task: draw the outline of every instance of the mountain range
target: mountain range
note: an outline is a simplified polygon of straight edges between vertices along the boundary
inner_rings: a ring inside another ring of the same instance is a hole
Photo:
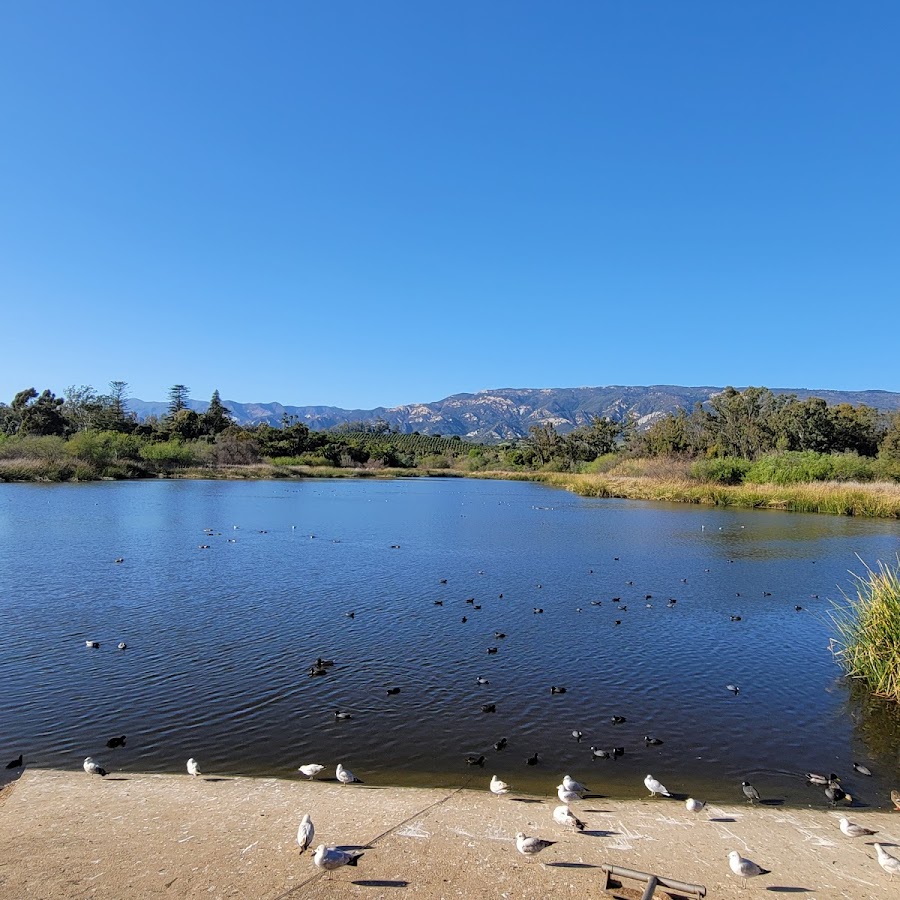
[[[527,435],[530,426],[552,424],[561,434],[588,423],[594,415],[616,419],[635,416],[639,427],[646,427],[656,418],[682,408],[688,411],[722,391],[723,387],[703,386],[652,385],[530,389],[505,388],[453,395],[434,402],[350,410],[328,406],[290,406],[279,403],[243,403],[231,400],[222,400],[238,424],[249,425],[264,423],[279,426],[283,416],[294,416],[313,430],[325,430],[351,423],[383,421],[399,432],[462,437],[486,443],[515,439]],[[900,410],[900,393],[876,390],[848,391],[772,388],[774,394],[794,394],[801,400],[813,396],[822,398],[830,405],[845,403],[853,405],[865,404],[887,412]],[[128,406],[140,419],[167,414],[168,402],[129,399]],[[201,413],[208,407],[208,402],[190,400],[189,407]]]

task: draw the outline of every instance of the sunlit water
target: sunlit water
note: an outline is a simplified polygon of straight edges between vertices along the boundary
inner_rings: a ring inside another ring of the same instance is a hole
[[[861,803],[885,807],[891,787],[900,787],[900,727],[893,707],[850,688],[829,651],[829,607],[866,563],[897,557],[898,523],[836,517],[585,499],[530,483],[412,478],[400,481],[215,482],[175,481],[0,487],[1,752],[39,766],[77,768],[91,754],[113,770],[181,771],[191,755],[209,772],[297,776],[299,763],[344,763],[369,784],[485,785],[494,772],[521,790],[550,795],[566,771],[608,796],[640,796],[647,771],[678,793],[742,802],[740,782],[747,778],[769,801],[824,805],[824,796],[798,776],[807,771],[838,772]],[[590,746],[626,749],[616,761],[592,760]],[[319,656],[336,661],[326,676],[310,677],[307,671]],[[109,750],[107,738],[127,734],[126,748]],[[466,765],[468,754],[486,755],[485,769]],[[868,764],[874,778],[854,774],[852,761]],[[335,720],[336,709],[352,713],[348,721]],[[647,748],[644,734],[665,741]]]

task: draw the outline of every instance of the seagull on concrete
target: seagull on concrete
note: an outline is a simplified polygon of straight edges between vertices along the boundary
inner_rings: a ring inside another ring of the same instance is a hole
[[[693,798],[688,798],[685,803],[687,811],[697,813],[703,810],[707,803]]]
[[[879,832],[864,827],[849,821],[846,817],[841,817],[839,821],[839,826],[842,833],[851,838],[871,836]]]
[[[586,828],[585,823],[578,819],[571,811],[567,805],[558,805],[553,812],[553,818],[561,826],[573,829],[580,832]]]
[[[522,831],[516,834],[516,846],[518,851],[524,855],[529,856],[533,856],[556,843],[555,841],[549,841],[534,837],[528,837]]]
[[[761,867],[756,863],[748,859],[744,858],[736,851],[731,851],[728,856],[730,867],[733,873],[741,877],[743,887],[747,878],[753,877],[770,873],[770,871]]]
[[[340,763],[338,763],[336,769],[336,777],[339,782],[343,784],[362,783],[362,781],[355,776],[351,771],[347,769]]]
[[[199,765],[196,759],[192,757],[188,759],[186,766],[188,774],[192,776],[198,776],[202,775]]]
[[[311,780],[320,772],[324,769],[324,766],[319,764],[304,764],[297,769]]]
[[[656,779],[652,775],[648,774],[644,780],[644,784],[650,792],[651,797],[659,794],[667,797],[671,797],[670,792]]]
[[[297,842],[299,846],[301,855],[310,846],[315,833],[315,829],[309,814],[304,814],[299,825],[297,835]]]
[[[582,795],[589,792],[589,788],[581,783],[573,779],[569,775],[565,775],[562,784],[567,791],[572,791]]]
[[[575,791],[567,790],[563,784],[557,785],[557,793],[560,803],[567,804],[581,800],[582,798],[581,794]]]
[[[900,875],[900,861],[895,857],[884,850],[880,843],[875,842],[874,846],[876,849],[879,863],[884,870],[890,875],[892,881],[894,875]]]
[[[93,757],[88,757],[84,760],[83,767],[85,772],[90,775],[106,776],[108,774],[106,769],[94,761]]]
[[[490,782],[490,790],[495,796],[499,797],[509,792],[510,788],[508,784],[500,779],[495,775],[493,775]]]
[[[316,849],[313,860],[316,866],[327,871],[332,871],[340,868],[346,865],[357,866],[358,860],[363,854],[359,852],[350,853],[333,847],[328,847],[324,844],[320,844]]]

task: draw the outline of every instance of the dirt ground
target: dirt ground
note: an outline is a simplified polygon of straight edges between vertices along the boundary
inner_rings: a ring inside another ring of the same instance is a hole
[[[879,866],[871,838],[848,839],[837,828],[840,815],[879,831],[878,839],[900,857],[900,814],[871,811],[738,806],[712,807],[694,815],[676,800],[617,801],[589,796],[571,807],[588,827],[583,834],[570,833],[551,819],[558,799],[510,795],[498,798],[484,791],[373,787],[322,781],[117,774],[102,778],[77,772],[29,770],[0,793],[0,898],[12,900],[87,898],[265,898],[271,900],[310,898],[475,898],[640,897],[640,892],[604,894],[602,864],[611,864],[705,886],[708,898],[749,898],[764,891],[827,900],[898,897],[900,889]],[[313,864],[311,852],[299,854],[295,839],[300,817],[308,811],[317,831],[313,843],[365,849],[357,865],[323,875]],[[743,890],[726,857],[733,848],[772,872],[749,881]],[[558,842],[532,859],[517,853],[514,838],[518,831]]]

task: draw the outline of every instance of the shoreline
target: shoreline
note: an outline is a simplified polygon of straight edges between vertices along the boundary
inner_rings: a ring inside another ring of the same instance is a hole
[[[329,468],[258,463],[244,466],[219,466],[215,468],[187,468],[145,477],[53,480],[48,478],[7,479],[0,476],[0,484],[80,484],[169,480],[247,481],[294,481],[306,479],[333,479],[390,480],[406,478],[471,478],[484,480],[527,481],[569,491],[583,497],[603,499],[620,499],[717,507],[811,513],[865,518],[900,519],[900,485],[892,482],[814,482],[780,485],[770,483],[731,485],[645,476],[499,470],[465,471],[446,469],[403,469]]]
[[[603,896],[601,864],[611,864],[706,886],[707,896],[731,900],[764,890],[859,900],[895,896],[896,887],[877,863],[871,840],[878,840],[900,857],[900,814],[866,809],[809,809],[739,805],[710,805],[698,815],[687,811],[683,802],[667,799],[617,800],[591,794],[571,808],[588,825],[584,833],[571,832],[552,821],[558,799],[514,794],[496,799],[487,789],[388,787],[235,776],[111,773],[105,780],[81,772],[27,769],[0,793],[0,898],[72,898],[86,895],[123,900],[151,897],[339,898],[412,896],[419,898]],[[365,848],[358,866],[323,875],[314,867],[309,850],[300,856],[294,837],[302,814],[309,812],[317,830],[313,843]],[[733,849],[772,871],[742,887],[726,862]],[[534,859],[517,853],[513,839],[517,831],[557,842]],[[876,838],[847,839],[836,826],[841,815],[880,832]]]

